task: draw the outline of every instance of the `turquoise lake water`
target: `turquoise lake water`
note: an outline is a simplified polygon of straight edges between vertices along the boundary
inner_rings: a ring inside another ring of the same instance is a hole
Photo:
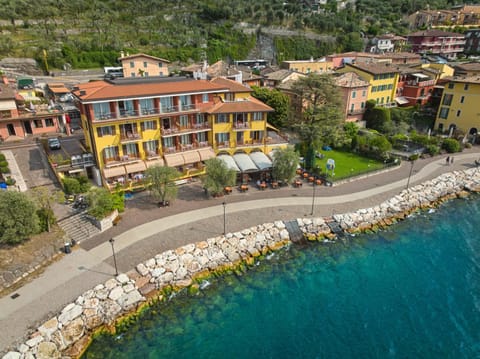
[[[418,214],[378,234],[349,237],[347,242],[332,245],[312,244],[293,246],[264,260],[244,275],[211,280],[211,284],[196,296],[179,295],[168,303],[159,305],[145,312],[140,320],[124,333],[96,338],[83,358],[343,358],[480,358],[480,197],[448,202],[433,213]]]

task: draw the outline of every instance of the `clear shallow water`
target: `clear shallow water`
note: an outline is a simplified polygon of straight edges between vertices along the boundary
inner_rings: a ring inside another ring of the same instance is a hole
[[[378,234],[354,237],[347,244],[295,246],[276,254],[242,276],[230,276],[217,280],[195,297],[179,296],[169,303],[148,310],[137,323],[124,333],[114,336],[103,336],[95,340],[83,358],[348,358],[480,358],[480,198],[449,202],[434,213],[418,215]]]

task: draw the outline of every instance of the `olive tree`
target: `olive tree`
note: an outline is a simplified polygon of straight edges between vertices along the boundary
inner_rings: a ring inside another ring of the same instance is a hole
[[[153,166],[147,169],[145,173],[145,178],[147,182],[147,186],[155,200],[160,201],[165,204],[167,200],[175,199],[177,195],[178,189],[174,182],[181,174],[173,167],[161,166],[157,166]]]
[[[274,179],[284,181],[287,183],[291,182],[295,176],[297,167],[299,163],[299,157],[298,153],[294,151],[293,147],[289,147],[282,149],[278,149],[274,152],[272,168],[272,175]]]
[[[60,203],[64,201],[65,197],[63,192],[56,190],[52,191],[45,186],[39,186],[41,187],[36,187],[31,190],[31,194],[33,199],[37,205],[38,209],[37,211],[42,229],[50,232],[51,226],[55,221],[55,216],[53,211],[53,207],[55,203]]]
[[[202,178],[202,182],[206,190],[214,195],[218,195],[222,194],[226,186],[232,186],[235,184],[236,176],[236,171],[230,168],[221,160],[217,158],[213,158],[206,161],[206,175]]]
[[[34,203],[27,194],[21,192],[9,191],[0,191],[0,243],[13,244],[21,242],[30,236],[39,232],[39,220],[36,211],[37,209]]]

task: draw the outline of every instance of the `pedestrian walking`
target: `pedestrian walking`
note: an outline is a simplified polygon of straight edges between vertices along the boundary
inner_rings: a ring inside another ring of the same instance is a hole
[[[454,158],[452,155],[450,159],[450,164],[453,164],[454,160]]]
[[[446,160],[446,164],[449,165],[450,161],[450,156],[447,156]]]

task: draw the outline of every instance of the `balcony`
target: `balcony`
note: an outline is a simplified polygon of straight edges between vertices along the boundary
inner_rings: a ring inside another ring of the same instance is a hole
[[[103,157],[103,161],[106,167],[113,166],[111,165],[125,164],[129,163],[133,161],[137,161],[141,159],[139,155],[137,154],[128,154],[120,156],[119,155],[112,157]]]
[[[233,125],[233,129],[236,130],[241,130],[248,129],[250,128],[250,124],[247,122],[234,122]]]
[[[153,159],[161,157],[158,149],[154,150],[145,150],[145,153],[146,159],[150,160]]]
[[[143,108],[139,110],[119,110],[118,114],[114,112],[104,113],[98,114],[94,114],[94,121],[102,121],[135,117],[133,118],[152,116],[152,115],[169,114],[198,111],[198,106],[195,104],[188,104],[184,105],[156,108]]]
[[[141,137],[139,133],[137,132],[127,132],[125,133],[121,133],[120,138],[120,140],[122,143],[127,142],[131,142],[138,141]]]
[[[202,123],[189,124],[186,126],[182,126],[178,123],[170,128],[163,128],[163,126],[161,130],[162,132],[162,136],[165,137],[173,136],[178,134],[182,134],[200,132],[207,130],[210,130],[211,128],[210,124],[208,122],[204,122]]]

